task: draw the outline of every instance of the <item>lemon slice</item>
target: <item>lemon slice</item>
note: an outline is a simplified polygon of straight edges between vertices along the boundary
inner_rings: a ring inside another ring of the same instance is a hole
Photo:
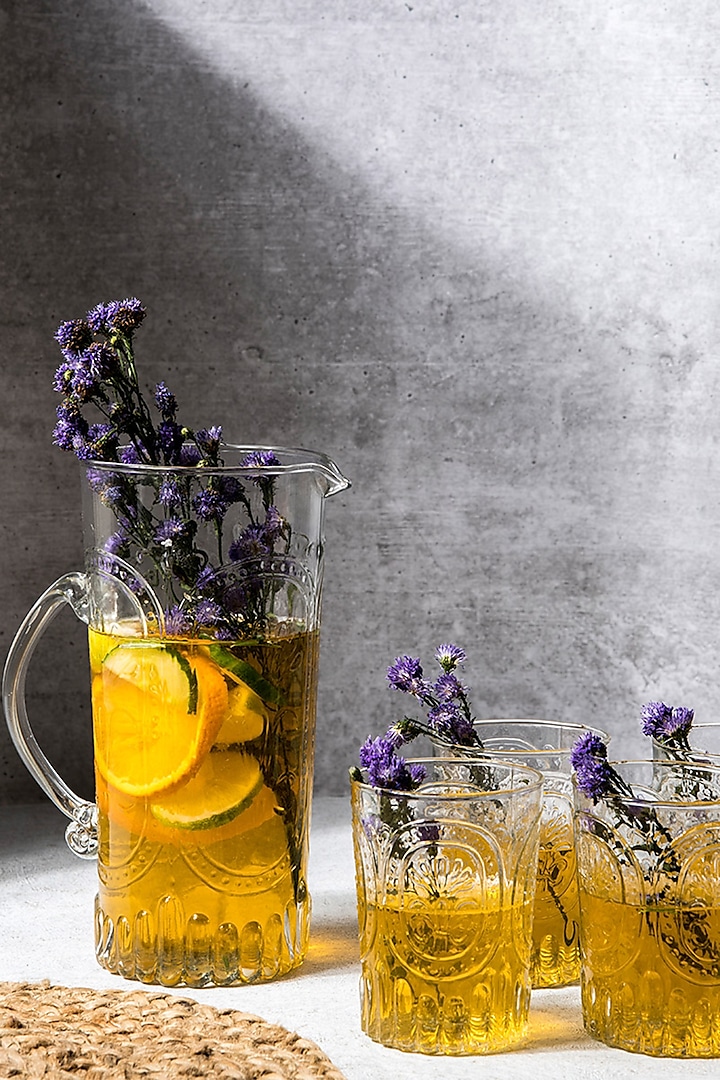
[[[191,830],[211,829],[227,824],[249,807],[263,786],[263,778],[259,764],[255,758],[237,751],[216,751],[207,755],[195,775],[178,790],[150,803],[150,809],[153,816],[164,825]]]
[[[106,655],[92,687],[96,766],[109,783],[124,793],[137,797],[150,796],[173,789],[194,774],[214,741],[225,715],[228,695],[226,683],[219,669],[203,656],[188,658],[177,647],[147,642],[133,642],[117,646]]]
[[[227,713],[216,738],[216,745],[223,746],[251,741],[261,736],[265,728],[268,718],[267,711],[262,701],[254,691],[245,684],[241,683],[229,690]]]

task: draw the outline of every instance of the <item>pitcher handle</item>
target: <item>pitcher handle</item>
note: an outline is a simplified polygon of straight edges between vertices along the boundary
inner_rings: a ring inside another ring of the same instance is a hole
[[[30,773],[50,799],[71,820],[65,831],[66,842],[72,852],[82,858],[96,857],[98,846],[97,823],[97,809],[95,804],[81,798],[68,787],[45,756],[37,743],[28,718],[25,696],[25,682],[30,661],[42,634],[64,604],[69,604],[79,619],[87,623],[89,619],[89,591],[87,575],[80,573],[69,573],[62,576],[43,593],[28,613],[14,638],[7,657],[3,679],[3,701],[7,726],[17,751]]]

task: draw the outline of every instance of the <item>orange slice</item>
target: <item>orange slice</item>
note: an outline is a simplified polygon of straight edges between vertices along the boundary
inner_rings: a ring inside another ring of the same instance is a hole
[[[192,830],[201,830],[217,828],[230,822],[249,807],[263,786],[263,778],[258,761],[249,755],[234,751],[214,751],[206,756],[194,776],[178,789],[151,802],[150,809],[153,816],[164,825]]]
[[[162,843],[190,849],[198,845],[205,847],[209,843],[234,842],[245,833],[250,832],[277,820],[282,824],[282,812],[274,792],[263,784],[248,806],[237,813],[232,819],[221,825],[213,825],[211,833],[199,832],[196,828],[180,827],[176,824],[163,824],[152,811],[152,807],[160,805],[165,796],[161,795],[148,799],[139,799],[128,796],[107,785],[103,778],[99,776],[96,797],[99,810],[106,816],[112,836],[119,838],[119,843],[127,843],[128,836],[136,838],[142,837],[151,843]],[[197,774],[189,783],[194,783]]]
[[[106,655],[92,686],[95,756],[98,769],[110,784],[125,794],[142,797],[170,791],[187,781],[198,769],[220,729],[227,707],[227,686],[219,669],[203,656],[187,657],[175,646],[138,641],[117,646]]]

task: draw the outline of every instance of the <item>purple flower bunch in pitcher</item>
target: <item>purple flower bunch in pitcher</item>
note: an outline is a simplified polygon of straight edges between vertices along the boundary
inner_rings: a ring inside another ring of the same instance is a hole
[[[87,463],[86,476],[91,489],[113,513],[118,527],[105,542],[102,569],[121,578],[137,592],[143,587],[135,567],[143,563],[145,581],[167,598],[165,629],[174,636],[202,636],[229,641],[263,629],[268,598],[259,577],[245,574],[240,582],[232,566],[289,550],[291,526],[275,506],[274,467],[281,465],[273,451],[257,449],[228,464],[221,426],[193,429],[179,421],[177,398],[162,380],[155,387],[151,404],[146,401],[140,388],[135,361],[134,338],[147,313],[137,297],[97,304],[82,318],[62,322],[55,335],[64,357],[54,376],[54,388],[61,396],[53,438],[57,445]],[[224,523],[232,506],[241,512],[246,524],[229,535]],[[254,475],[246,482],[222,468],[230,463]]]

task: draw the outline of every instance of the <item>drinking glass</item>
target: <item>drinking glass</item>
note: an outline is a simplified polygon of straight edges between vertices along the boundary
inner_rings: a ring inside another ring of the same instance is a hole
[[[533,906],[542,795],[542,777],[536,770],[498,760],[492,763],[436,758],[410,760],[426,768],[425,780],[415,791],[380,790],[353,779],[351,793],[362,970],[361,985],[361,1020],[363,1030],[374,1040],[392,1047],[429,1054],[476,1054],[507,1049],[523,1039],[530,996],[530,965]]]
[[[611,763],[632,787],[634,794],[591,800],[575,786],[574,813],[579,889],[582,960],[581,991],[584,1025],[590,1035],[609,1045],[659,1057],[720,1057],[720,772],[720,768],[696,763],[636,761]]]
[[[709,764],[720,765],[720,723],[712,722],[708,723],[694,723],[690,729],[688,737],[691,747],[690,753],[684,752],[679,755],[692,760],[705,761]],[[676,758],[679,754],[674,750],[669,750],[660,739],[652,738],[653,757],[659,760],[668,760]]]
[[[577,983],[580,976],[580,960],[577,889],[572,819],[572,789],[570,755],[573,744],[582,735],[592,731],[607,742],[610,737],[601,730],[581,725],[538,719],[508,719],[477,720],[474,726],[485,752],[537,769],[544,775],[543,807],[533,929],[533,945],[531,965],[532,983],[535,988],[558,987]],[[478,747],[468,747],[461,752],[473,755],[478,753]],[[437,743],[437,753],[444,753],[443,748]]]

